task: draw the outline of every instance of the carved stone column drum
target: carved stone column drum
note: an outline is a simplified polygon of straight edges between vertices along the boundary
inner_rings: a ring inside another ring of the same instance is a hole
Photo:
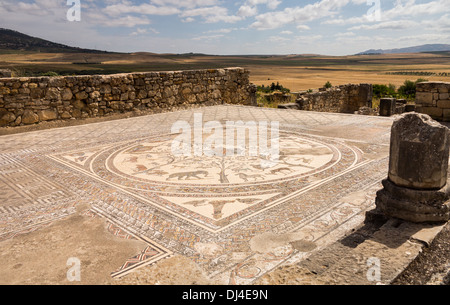
[[[428,115],[413,113],[407,113],[398,118],[392,125],[389,170],[389,174],[387,179],[383,181],[384,188],[378,192],[376,201],[377,209],[390,216],[414,222],[425,222],[448,221],[450,212],[450,187],[447,182],[448,174],[450,133],[448,128],[433,120]]]

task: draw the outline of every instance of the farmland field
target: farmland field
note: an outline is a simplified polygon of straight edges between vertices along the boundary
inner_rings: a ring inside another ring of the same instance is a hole
[[[278,82],[285,87],[295,91],[319,88],[329,81],[334,85],[339,85],[351,83],[393,84],[399,86],[406,80],[415,80],[419,78],[424,78],[433,81],[450,81],[450,52],[403,54],[361,55],[336,57],[330,56],[308,55],[297,55],[275,56],[265,55],[243,56],[218,56],[198,54],[170,54],[136,53],[127,54],[115,53],[96,54],[76,53],[43,53],[20,51],[0,51],[0,69],[5,68],[11,69],[16,76],[23,76],[42,75],[49,72],[54,72],[60,75],[107,74],[135,72],[181,70],[234,67],[239,66],[251,70],[251,81],[257,85],[269,85],[273,82]]]

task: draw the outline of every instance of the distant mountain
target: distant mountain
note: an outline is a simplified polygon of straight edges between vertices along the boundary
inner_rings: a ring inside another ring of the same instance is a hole
[[[53,53],[109,53],[105,51],[94,50],[72,47],[65,45],[30,36],[16,31],[2,28],[0,28],[0,49],[7,50],[16,50],[31,51]]]
[[[376,50],[377,49],[371,49],[357,54],[357,55],[374,54],[384,54],[407,53],[412,53],[431,52],[450,51],[450,44],[427,44],[423,45],[404,48],[392,49],[388,49],[384,50],[380,49]]]

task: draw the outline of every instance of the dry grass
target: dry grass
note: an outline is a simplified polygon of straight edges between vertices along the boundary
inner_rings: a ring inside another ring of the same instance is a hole
[[[83,54],[69,53],[65,54],[18,52],[14,54],[8,53],[0,53],[0,68],[10,68],[35,74],[51,71],[55,71],[62,74],[97,73],[106,74],[128,72],[182,70],[240,66],[251,70],[250,81],[257,85],[269,85],[273,82],[278,82],[292,91],[296,91],[319,88],[329,81],[334,85],[341,85],[351,83],[393,84],[399,87],[406,79],[415,80],[421,77],[412,75],[388,75],[387,72],[414,71],[439,72],[450,72],[450,53],[428,54],[394,54],[362,56],[344,56],[340,57],[292,55],[286,56],[210,56],[142,53],[124,54]],[[424,78],[434,81],[450,81],[450,77],[429,76]]]

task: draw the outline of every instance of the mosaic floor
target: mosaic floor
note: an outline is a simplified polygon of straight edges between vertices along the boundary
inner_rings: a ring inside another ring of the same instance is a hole
[[[37,230],[73,213],[77,205],[89,203],[92,208],[85,215],[106,218],[109,232],[120,237],[137,239],[147,243],[147,247],[124,263],[118,270],[111,270],[111,277],[122,277],[139,268],[177,254],[183,255],[195,261],[212,278],[231,284],[249,284],[277,266],[302,260],[313,251],[324,247],[361,222],[367,209],[373,206],[375,195],[387,173],[389,138],[392,119],[374,117],[233,106],[210,107],[101,123],[34,132],[0,137],[0,241],[12,238],[18,234]],[[223,124],[227,121],[260,122],[279,122],[280,158],[276,164],[264,167],[263,158],[245,155],[217,156],[173,156],[171,146],[177,136],[170,131],[176,121],[193,122],[195,113],[202,113],[204,122],[217,121]],[[289,242],[276,243],[280,236]],[[262,248],[257,241],[262,241],[266,245]]]

